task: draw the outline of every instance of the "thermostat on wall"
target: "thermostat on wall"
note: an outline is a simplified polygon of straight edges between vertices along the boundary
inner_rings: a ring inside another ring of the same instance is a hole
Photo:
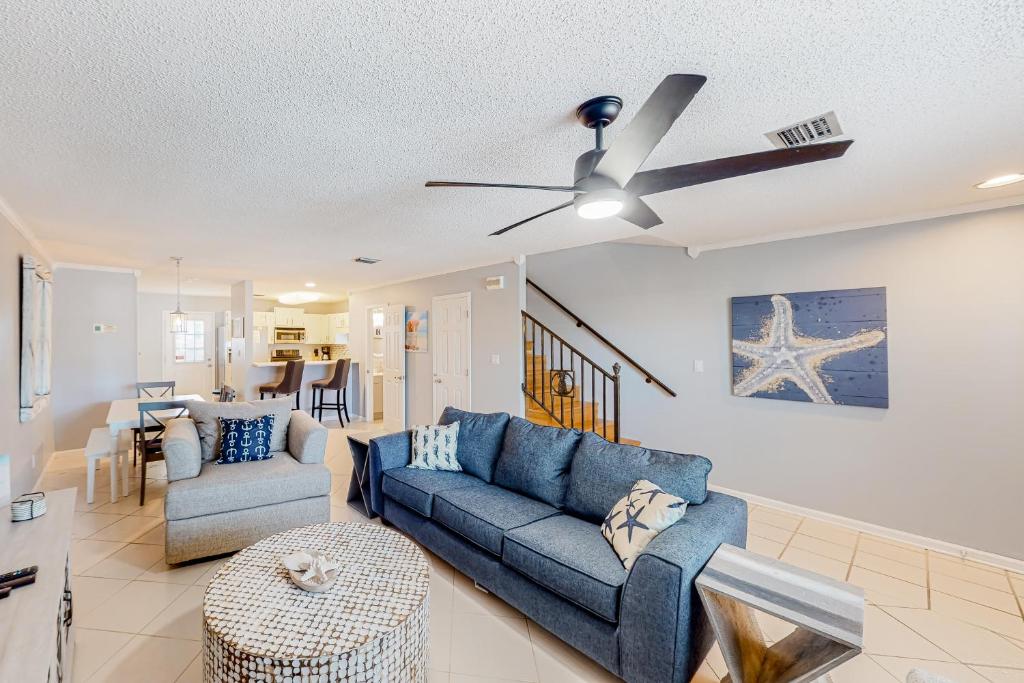
[[[504,276],[496,276],[492,277],[485,278],[485,288],[489,290],[498,290],[504,288]]]
[[[93,332],[97,334],[113,333],[117,330],[117,326],[112,324],[106,323],[93,323]]]

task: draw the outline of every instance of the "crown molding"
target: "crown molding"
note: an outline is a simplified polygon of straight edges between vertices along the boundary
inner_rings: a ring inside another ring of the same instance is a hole
[[[21,235],[30,245],[37,254],[46,261],[52,263],[52,260],[48,252],[42,245],[32,230],[28,227],[9,203],[0,195],[0,213]]]
[[[116,273],[122,273],[131,274],[138,278],[141,276],[141,270],[124,267],[107,266],[69,262],[56,262],[52,265],[54,270],[64,269],[96,271]]]

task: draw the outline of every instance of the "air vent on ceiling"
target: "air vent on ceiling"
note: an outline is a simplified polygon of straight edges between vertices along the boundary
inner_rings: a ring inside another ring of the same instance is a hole
[[[842,131],[834,111],[802,121],[787,127],[770,132],[765,134],[776,148],[787,148],[798,147],[829,138],[841,135]]]
[[[375,264],[381,260],[379,259],[368,257],[361,257],[354,258],[354,262],[358,263],[367,264]]]

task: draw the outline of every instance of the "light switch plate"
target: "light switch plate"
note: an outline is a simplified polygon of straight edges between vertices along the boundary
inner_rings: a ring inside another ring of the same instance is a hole
[[[693,360],[693,371],[696,373],[700,373],[704,372],[704,360]]]
[[[8,504],[11,499],[11,467],[10,456],[6,455],[0,455],[0,506]]]
[[[500,365],[500,355],[498,354],[492,354],[491,357],[491,364],[494,365]]]

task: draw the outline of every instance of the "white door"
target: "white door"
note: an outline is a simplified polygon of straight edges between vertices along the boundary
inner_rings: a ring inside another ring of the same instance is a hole
[[[405,306],[401,304],[389,304],[385,308],[383,335],[384,347],[383,372],[383,422],[386,429],[395,431],[404,430],[406,426],[406,393]]]
[[[197,394],[208,396],[212,395],[214,378],[214,353],[216,337],[213,312],[188,312],[183,333],[171,331],[169,312],[165,311],[163,315],[164,344],[163,379],[176,381],[175,394]]]
[[[432,303],[431,339],[433,359],[433,400],[434,415],[437,419],[445,407],[450,406],[467,411],[471,409],[470,375],[471,361],[471,304],[470,293],[464,293],[433,298]]]

